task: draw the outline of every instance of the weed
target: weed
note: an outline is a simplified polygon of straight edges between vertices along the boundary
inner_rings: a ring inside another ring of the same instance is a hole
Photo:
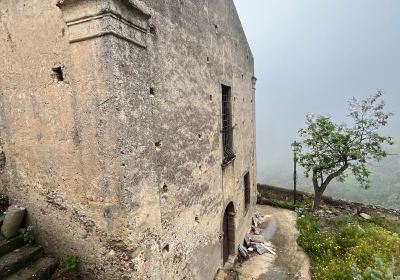
[[[240,280],[240,273],[237,269],[236,267],[233,267],[229,269],[229,272],[231,276],[232,276],[234,280]]]
[[[280,200],[278,200],[270,198],[261,198],[259,202],[259,204],[268,205],[280,208],[291,210],[295,210],[296,207],[292,204],[292,203]]]
[[[297,200],[296,204],[294,204],[292,200],[283,200],[269,197],[265,197],[263,196],[259,193],[257,193],[257,203],[263,205],[267,205],[279,208],[287,209],[289,210],[296,211],[300,217],[303,213],[309,212],[311,208],[312,202],[312,198],[306,195],[305,195],[300,199]]]
[[[26,230],[23,235],[23,240],[28,243],[32,243],[35,240],[33,232],[33,226],[28,226]]]
[[[9,202],[9,198],[6,194],[0,193],[0,205],[4,206],[8,206]]]
[[[9,204],[9,198],[6,194],[0,193],[0,215],[1,215],[6,211]]]
[[[75,271],[78,269],[80,262],[79,257],[75,255],[66,255],[64,258],[64,265],[66,270],[70,272]]]

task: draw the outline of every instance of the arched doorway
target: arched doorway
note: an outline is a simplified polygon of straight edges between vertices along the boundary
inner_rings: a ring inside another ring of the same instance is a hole
[[[223,220],[223,262],[224,266],[225,264],[228,260],[230,255],[234,255],[235,253],[235,211],[234,207],[233,202],[230,202],[227,206],[224,213]]]

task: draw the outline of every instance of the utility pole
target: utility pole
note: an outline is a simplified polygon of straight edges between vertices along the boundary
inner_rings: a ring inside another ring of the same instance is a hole
[[[292,146],[292,150],[294,154],[293,160],[294,162],[293,180],[294,186],[294,198],[293,196],[294,205],[296,205],[297,193],[297,158],[297,151],[298,143],[295,141],[294,141],[291,146]]]

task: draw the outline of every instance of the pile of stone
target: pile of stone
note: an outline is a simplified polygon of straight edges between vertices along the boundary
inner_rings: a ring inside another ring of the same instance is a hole
[[[239,246],[239,250],[240,254],[243,258],[248,258],[255,254],[261,255],[266,253],[276,255],[276,253],[272,247],[272,243],[266,242],[265,238],[262,234],[261,230],[259,227],[262,217],[256,212],[252,219],[252,225],[245,237],[243,244]]]

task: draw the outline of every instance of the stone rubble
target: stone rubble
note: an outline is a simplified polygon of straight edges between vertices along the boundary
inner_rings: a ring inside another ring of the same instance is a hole
[[[361,213],[359,214],[360,216],[361,217],[366,220],[370,220],[371,218],[371,216],[365,213]]]
[[[267,253],[275,256],[276,254],[272,244],[266,241],[264,236],[262,234],[261,230],[258,226],[260,225],[262,217],[259,213],[255,213],[252,219],[252,226],[248,231],[243,241],[243,245],[239,245],[238,249],[241,256],[246,259],[256,255],[261,255]]]

